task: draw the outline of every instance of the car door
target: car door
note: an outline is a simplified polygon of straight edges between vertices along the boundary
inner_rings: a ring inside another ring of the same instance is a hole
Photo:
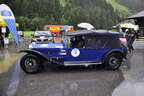
[[[61,55],[63,55],[65,63],[66,62],[100,62],[101,58],[103,55],[107,50],[96,50],[92,49],[80,48],[69,48],[61,50]]]
[[[64,59],[64,61],[69,62],[79,61],[83,61],[83,54],[84,56],[83,52],[83,48],[64,48],[66,49],[62,49],[60,50],[60,54]]]

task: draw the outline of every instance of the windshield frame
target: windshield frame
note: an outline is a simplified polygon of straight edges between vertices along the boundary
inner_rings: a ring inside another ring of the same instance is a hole
[[[52,37],[51,32],[49,31],[35,31],[33,36],[36,37],[43,36]]]

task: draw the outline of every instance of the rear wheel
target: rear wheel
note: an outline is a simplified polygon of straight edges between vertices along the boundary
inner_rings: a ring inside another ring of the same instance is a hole
[[[107,58],[105,63],[106,65],[106,69],[111,70],[116,70],[121,66],[122,62],[122,58],[121,54],[117,53],[114,53],[110,54]]]
[[[22,68],[24,72],[29,73],[36,73],[40,71],[41,67],[39,63],[40,63],[39,59],[34,55],[30,54],[28,54],[23,57],[22,58],[20,63],[21,67]]]

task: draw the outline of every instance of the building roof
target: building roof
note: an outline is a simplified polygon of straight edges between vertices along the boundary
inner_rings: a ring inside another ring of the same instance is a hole
[[[144,10],[140,12],[127,18],[128,19],[134,19],[144,17]]]

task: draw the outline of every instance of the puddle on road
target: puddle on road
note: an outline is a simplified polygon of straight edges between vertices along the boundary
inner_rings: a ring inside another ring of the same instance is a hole
[[[131,80],[127,80],[125,81],[117,88],[115,90],[112,95],[113,96],[143,96],[144,92],[143,90],[144,88],[144,82],[139,82]]]
[[[17,60],[18,60],[18,63],[16,63],[16,66],[14,69],[14,71],[11,78],[10,83],[8,87],[7,94],[6,96],[14,96],[15,93],[17,89],[19,82],[19,75],[20,71],[19,64],[18,56],[19,58],[18,54],[16,54],[12,53],[7,50],[4,50],[0,51],[0,74],[5,73],[3,72],[8,72],[9,69],[13,66],[15,66],[15,65],[14,65]]]
[[[10,81],[9,84],[7,92],[7,96],[14,96],[15,93],[18,87],[19,83],[19,78],[20,68],[19,64],[20,60],[19,62],[20,58],[19,60],[18,59],[18,54],[12,54],[7,50],[3,50],[5,51],[0,51],[0,74],[8,71],[13,65],[13,63],[14,65],[17,60],[18,60],[18,62],[16,63],[16,67],[15,67]]]
[[[124,67],[123,70],[122,69],[125,78],[125,82],[124,80],[114,91],[112,95],[113,96],[143,96],[144,92],[143,90],[144,88],[144,56],[141,54],[134,54],[127,63],[129,63],[131,67],[130,70],[127,70],[127,68],[125,69]]]
[[[4,72],[7,72],[8,70],[14,63],[18,58],[18,55],[14,55],[10,54],[8,50],[4,51],[6,52],[0,52],[0,74]]]
[[[8,87],[7,94],[7,96],[14,96],[16,92],[19,85],[19,81],[20,77],[19,79],[20,73],[20,59],[19,59],[14,70],[12,77],[10,81],[10,83]]]

